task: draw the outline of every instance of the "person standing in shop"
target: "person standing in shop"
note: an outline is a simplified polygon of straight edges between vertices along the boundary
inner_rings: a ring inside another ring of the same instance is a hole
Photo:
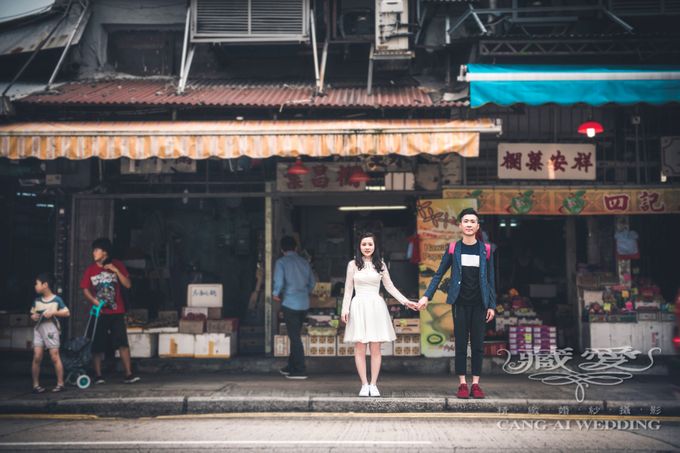
[[[446,302],[451,305],[454,322],[455,356],[455,371],[459,378],[459,386],[456,396],[463,399],[472,398],[484,398],[484,393],[479,384],[484,350],[483,343],[486,323],[490,322],[495,317],[496,299],[493,260],[490,244],[486,244],[476,237],[479,227],[479,216],[474,209],[468,208],[461,211],[458,218],[459,224],[462,230],[462,240],[452,243],[444,253],[437,271],[433,277],[424,295],[416,305],[419,310],[425,309],[438,287],[444,274],[451,268],[451,279]],[[469,390],[466,381],[468,340],[471,347],[472,386]]]
[[[290,353],[287,366],[281,369],[280,373],[289,379],[307,379],[304,351],[301,336],[302,326],[306,318],[310,304],[309,297],[313,290],[316,282],[312,269],[308,261],[295,252],[297,245],[294,237],[286,236],[281,239],[281,250],[283,254],[275,263],[274,275],[273,300],[281,304],[285,323],[290,343]]]
[[[389,293],[404,305],[415,310],[417,306],[400,293],[391,281],[387,267],[383,261],[375,235],[367,232],[361,235],[357,243],[355,258],[348,263],[341,316],[341,320],[347,324],[343,342],[355,344],[355,363],[362,386],[359,393],[359,397],[379,397],[380,393],[377,387],[377,382],[381,365],[381,343],[395,340],[396,336],[386,303],[379,293],[381,282]],[[367,344],[370,348],[371,358],[371,379],[369,384],[366,367],[366,352]]]

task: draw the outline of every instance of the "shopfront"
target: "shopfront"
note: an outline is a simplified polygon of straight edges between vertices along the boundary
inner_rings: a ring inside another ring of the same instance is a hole
[[[295,233],[312,260],[321,282],[331,284],[328,292],[322,285],[314,302],[322,309],[340,280],[344,281],[344,268],[352,255],[354,232],[371,228],[382,235],[391,269],[409,297],[417,298],[417,266],[407,257],[408,237],[415,233],[417,197],[439,193],[440,165],[429,165],[425,156],[446,155],[473,157],[478,153],[479,133],[500,133],[500,126],[489,120],[465,121],[431,120],[387,121],[235,122],[42,123],[5,125],[0,132],[1,154],[12,159],[38,158],[42,160],[95,158],[111,163],[132,180],[105,190],[74,195],[69,211],[71,226],[69,238],[69,295],[72,314],[71,333],[78,334],[87,320],[87,304],[80,298],[79,277],[91,260],[89,246],[99,236],[113,237],[117,252],[128,265],[134,282],[129,304],[131,319],[141,337],[177,334],[199,336],[206,333],[206,323],[191,323],[203,311],[191,307],[190,284],[220,284],[223,295],[215,320],[238,319],[239,349],[244,352],[271,353],[278,326],[276,308],[270,300],[272,264],[278,254],[278,241],[283,234]],[[219,160],[234,166],[242,156],[263,167],[259,179],[230,188],[211,178],[210,166],[220,165]],[[154,179],[162,179],[166,169],[174,175],[186,173],[186,182],[163,188],[132,178],[149,166],[155,167]],[[164,356],[187,356],[183,338],[176,338]],[[197,166],[206,179],[205,184],[191,176]],[[296,165],[308,169],[303,176],[289,170]],[[302,162],[291,162],[290,157],[306,156]],[[366,175],[356,180],[356,172]]]

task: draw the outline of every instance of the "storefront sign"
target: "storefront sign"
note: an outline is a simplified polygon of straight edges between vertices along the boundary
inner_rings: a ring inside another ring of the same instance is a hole
[[[287,173],[289,164],[283,163],[277,163],[277,191],[286,192],[298,192],[321,191],[333,192],[346,191],[365,191],[365,183],[350,182],[349,179],[353,171],[359,167],[353,164],[318,162],[305,162],[304,165],[310,170],[306,175],[291,175]]]
[[[448,189],[443,191],[444,199],[477,198],[478,213],[492,215],[608,215],[680,213],[680,189],[639,188],[609,188],[605,189],[578,187],[526,187],[521,189],[513,188],[496,188],[468,190],[464,189]]]
[[[680,136],[676,136],[674,137],[662,137],[661,139],[662,173],[666,176],[680,176]]]
[[[460,239],[460,231],[457,220],[458,213],[462,210],[469,207],[473,208],[477,208],[477,201],[474,196],[469,196],[462,199],[429,199],[422,199],[417,202],[417,229],[418,233],[421,238],[446,238],[450,241]]]
[[[596,180],[596,146],[592,144],[527,143],[498,143],[498,178],[522,180],[530,179],[551,180]]]

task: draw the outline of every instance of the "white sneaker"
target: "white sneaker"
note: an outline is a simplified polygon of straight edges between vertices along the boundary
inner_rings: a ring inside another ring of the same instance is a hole
[[[370,386],[367,383],[366,385],[362,385],[359,395],[361,397],[368,397],[370,393],[370,389],[369,391]]]
[[[379,391],[376,385],[369,385],[369,393],[371,397],[379,397],[381,396]]]

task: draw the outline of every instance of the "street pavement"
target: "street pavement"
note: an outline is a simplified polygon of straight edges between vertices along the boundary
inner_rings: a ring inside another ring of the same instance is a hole
[[[585,390],[585,401],[576,402],[575,384],[555,386],[531,380],[525,375],[488,376],[482,378],[482,386],[488,398],[482,400],[460,400],[455,397],[456,379],[448,375],[411,375],[400,373],[383,373],[379,382],[382,398],[358,398],[360,383],[354,374],[328,372],[321,374],[313,374],[305,381],[288,380],[276,373],[264,374],[227,374],[223,373],[141,374],[142,380],[135,384],[122,384],[122,375],[107,375],[107,383],[82,390],[72,387],[62,393],[31,394],[30,376],[3,376],[0,388],[0,414],[90,414],[113,417],[125,417],[246,412],[366,412],[371,413],[425,412],[548,414],[626,415],[639,416],[651,415],[680,416],[680,387],[668,376],[637,376],[613,386],[589,385]],[[45,377],[41,383],[48,388],[54,385],[53,378]]]
[[[484,452],[495,451],[514,452],[619,451],[623,452],[680,451],[680,417],[638,418],[634,424],[627,416],[556,416],[552,418],[529,415],[517,415],[434,413],[372,414],[348,413],[241,413],[237,414],[181,416],[129,419],[52,416],[0,417],[0,451],[87,451],[144,452],[171,451],[325,452]]]

